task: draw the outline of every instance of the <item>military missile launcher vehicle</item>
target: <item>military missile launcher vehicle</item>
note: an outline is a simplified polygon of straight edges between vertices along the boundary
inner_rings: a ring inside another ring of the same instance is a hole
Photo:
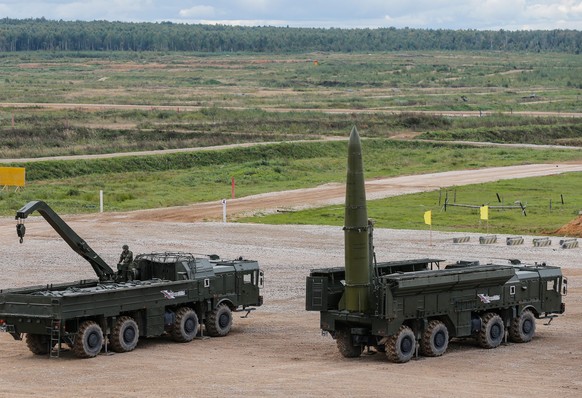
[[[75,356],[83,358],[94,357],[102,351],[127,352],[135,348],[140,337],[154,337],[166,334],[177,342],[189,342],[202,333],[211,336],[225,336],[231,331],[234,311],[243,310],[248,313],[263,301],[260,291],[264,278],[257,262],[240,258],[230,261],[222,260],[217,256],[197,257],[188,253],[151,253],[138,255],[132,263],[116,272],[45,203],[41,201],[32,201],[17,212],[17,232],[22,242],[26,230],[23,220],[35,210],[41,214],[75,252],[89,262],[99,279],[74,282],[0,290],[0,331],[8,332],[17,340],[21,340],[24,334],[29,348],[36,355],[59,356],[62,344],[68,345]]]
[[[377,262],[373,242],[373,223],[368,220],[367,214],[360,138],[355,127],[349,136],[344,235],[345,243],[345,267],[313,269],[306,280],[306,310],[320,312],[320,325],[323,332],[328,332],[335,339],[340,353],[345,357],[357,357],[367,348],[372,347],[379,352],[385,352],[389,360],[400,363],[406,362],[419,354],[430,357],[439,356],[445,353],[452,338],[474,338],[482,348],[495,348],[507,339],[519,343],[529,342],[534,336],[536,328],[535,319],[549,318],[548,322],[566,310],[561,297],[567,293],[567,282],[558,267],[541,264],[526,266],[515,260],[507,264],[490,264],[482,265],[475,261],[461,261],[447,265],[442,260],[429,258],[403,261]]]

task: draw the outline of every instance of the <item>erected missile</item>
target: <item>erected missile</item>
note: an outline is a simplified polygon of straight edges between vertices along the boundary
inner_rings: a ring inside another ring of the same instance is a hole
[[[360,137],[355,126],[351,132],[348,147],[348,154],[345,211],[344,232],[345,258],[345,290],[344,301],[346,310],[356,312],[364,312],[368,309],[370,276],[369,265],[370,258],[369,247],[368,221],[365,190],[365,183],[363,171],[363,163]]]

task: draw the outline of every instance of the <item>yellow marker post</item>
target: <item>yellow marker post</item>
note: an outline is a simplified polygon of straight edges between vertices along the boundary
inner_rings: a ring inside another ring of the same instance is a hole
[[[432,212],[433,211],[429,210],[424,213],[424,223],[430,226],[429,241],[429,245],[432,246]]]
[[[425,224],[429,225],[430,227],[432,224],[432,212],[431,210],[424,212],[424,220]]]
[[[488,206],[486,205],[484,205],[480,207],[480,219],[482,220],[486,220],[486,229],[488,234]]]
[[[485,205],[480,207],[480,219],[483,220],[488,220],[488,206]]]

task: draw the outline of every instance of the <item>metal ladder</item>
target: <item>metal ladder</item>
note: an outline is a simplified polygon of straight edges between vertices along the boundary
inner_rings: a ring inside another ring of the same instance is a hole
[[[61,344],[60,345],[61,339],[61,324],[60,320],[53,319],[51,322],[50,332],[50,336],[49,357],[52,358],[58,358],[60,354]]]

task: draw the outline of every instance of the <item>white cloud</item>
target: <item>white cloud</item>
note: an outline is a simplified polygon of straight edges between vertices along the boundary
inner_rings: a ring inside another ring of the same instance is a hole
[[[179,16],[185,18],[207,18],[215,16],[216,11],[214,7],[210,6],[202,5],[198,5],[200,6],[196,6],[186,9],[181,9],[179,12]]]
[[[39,18],[73,20],[150,21],[171,21],[187,23],[206,23],[254,26],[331,27],[348,28],[406,27],[417,28],[486,29],[582,29],[582,0],[361,0],[355,2],[351,0],[257,0],[31,0],[23,6],[22,0],[0,0],[0,17],[17,18]]]
[[[466,12],[465,19],[468,28],[472,25],[479,24],[483,27],[496,29],[497,26],[502,26],[508,24],[512,24],[521,19],[524,13],[526,0],[471,0],[468,4]]]
[[[470,15],[474,18],[477,18],[489,20],[502,19],[514,19],[519,17],[524,12],[526,0],[476,0],[471,2],[472,8]]]
[[[242,26],[286,26],[289,21],[281,20],[238,20],[230,19],[220,20],[201,20],[193,21],[193,23],[207,24],[212,25],[219,25]]]
[[[27,3],[24,8],[21,1],[9,1],[5,0],[0,5],[0,10],[3,10],[1,17],[16,18],[39,18],[44,17],[48,19],[59,20],[97,20],[126,21],[139,20],[135,17],[152,10],[158,0],[120,0],[106,1],[102,0],[76,1],[60,0],[34,1]]]
[[[238,0],[234,1],[242,10],[265,11],[271,8],[280,10],[280,6],[279,1],[267,0]]]
[[[528,19],[565,19],[578,17],[582,17],[582,1],[576,2],[572,0],[561,0],[563,1],[546,4],[534,4],[526,8],[525,14]]]

